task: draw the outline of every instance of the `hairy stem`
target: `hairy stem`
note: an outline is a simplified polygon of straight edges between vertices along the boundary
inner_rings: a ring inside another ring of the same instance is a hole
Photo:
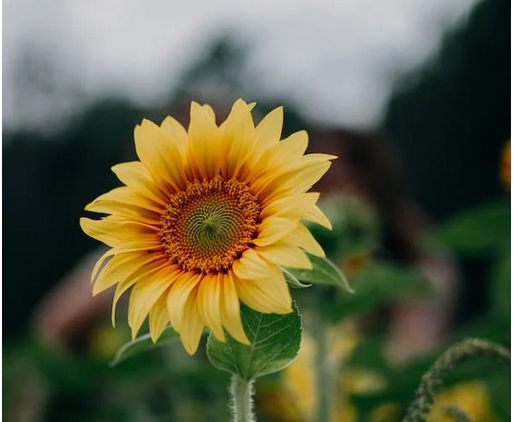
[[[445,413],[450,416],[457,422],[473,422],[467,413],[463,410],[456,406],[451,406],[447,408],[446,409]]]
[[[232,421],[235,422],[255,422],[256,420],[253,411],[254,380],[247,380],[242,378],[238,375],[232,375],[230,388]]]
[[[430,406],[434,403],[435,396],[440,390],[448,376],[458,364],[472,357],[481,356],[487,356],[496,358],[505,363],[510,363],[511,359],[509,350],[498,344],[484,340],[472,338],[468,338],[450,348],[440,357],[423,377],[416,393],[416,397],[402,422],[425,422],[424,415],[428,414],[430,410]]]

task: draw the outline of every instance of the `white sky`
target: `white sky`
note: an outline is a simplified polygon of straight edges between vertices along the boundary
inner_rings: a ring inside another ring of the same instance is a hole
[[[257,85],[261,96],[283,95],[293,99],[303,112],[316,121],[359,127],[373,126],[379,122],[392,84],[401,73],[415,66],[436,48],[443,32],[466,14],[476,0],[340,0],[336,1],[306,0],[261,0],[257,2],[220,0],[167,0],[3,0],[3,111],[4,127],[37,126],[65,118],[69,112],[106,93],[118,94],[146,105],[157,102],[169,93],[171,79],[190,64],[219,34],[228,32],[249,43],[247,73]],[[41,61],[35,69],[20,60],[29,50]],[[48,87],[35,92],[27,81],[27,73]],[[61,100],[55,100],[55,89],[63,93]]]

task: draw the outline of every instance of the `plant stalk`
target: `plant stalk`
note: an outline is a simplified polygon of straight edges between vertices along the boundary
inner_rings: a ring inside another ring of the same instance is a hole
[[[234,374],[231,379],[230,390],[232,419],[233,422],[256,422],[255,416],[253,410],[254,380],[247,380],[242,378],[238,375]]]
[[[316,341],[317,347],[315,360],[316,364],[317,384],[317,404],[315,422],[329,422],[331,411],[334,383],[334,374],[332,373],[327,360],[328,354],[328,341],[326,327],[322,319],[315,315],[313,318],[313,336]]]

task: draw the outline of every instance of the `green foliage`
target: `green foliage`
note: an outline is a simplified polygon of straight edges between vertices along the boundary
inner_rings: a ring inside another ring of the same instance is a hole
[[[406,422],[415,422],[424,420],[423,416],[429,413],[430,407],[434,402],[434,397],[442,388],[449,375],[457,365],[464,361],[474,357],[482,356],[495,358],[505,363],[510,364],[511,359],[509,351],[501,345],[478,339],[469,338],[453,346],[444,353],[434,364],[427,373],[423,375],[421,382],[416,393],[416,397],[410,407],[403,421]]]
[[[241,310],[243,325],[251,345],[245,345],[236,341],[226,332],[226,343],[218,341],[211,333],[207,345],[207,353],[211,362],[215,367],[235,374],[245,380],[251,380],[263,375],[269,374],[280,370],[289,365],[295,358],[300,348],[302,329],[301,319],[296,304],[293,303],[293,312],[284,315],[270,314],[264,314],[254,311],[243,305]]]
[[[85,421],[103,421],[107,422],[180,421],[208,420],[213,415],[224,415],[229,394],[226,389],[218,386],[228,384],[229,376],[213,367],[201,352],[193,359],[185,353],[181,344],[170,344],[165,348],[156,348],[137,358],[129,359],[111,369],[104,360],[98,360],[90,356],[70,354],[28,341],[4,351],[4,364],[8,372],[4,374],[3,379],[5,390],[3,412],[5,420],[18,421],[14,415],[24,412],[28,405],[34,406],[34,414],[38,420],[52,422]]]
[[[511,382],[506,382],[507,375],[505,369],[501,371],[490,371],[485,378],[492,409],[500,421],[511,421]]]
[[[341,287],[345,289],[348,292],[353,293],[353,290],[340,270],[328,258],[320,257],[307,253],[306,253],[312,265],[312,270],[287,268],[284,273],[286,276],[286,280],[292,277],[298,280],[309,282],[316,284],[322,284]]]
[[[490,203],[461,212],[449,220],[436,227],[430,237],[430,241],[442,242],[462,257],[485,261],[488,267],[486,285],[488,296],[487,323],[491,325],[478,334],[490,339],[498,329],[503,327],[510,320],[511,308],[510,292],[511,288],[511,240],[510,233],[511,213],[510,198]],[[485,333],[490,329],[490,334]],[[504,340],[503,336],[500,340]]]
[[[447,245],[456,252],[464,256],[474,256],[487,254],[499,247],[507,247],[506,240],[510,240],[510,224],[511,216],[510,201],[503,200],[461,212],[435,229],[432,236],[434,240],[441,242]]]
[[[324,248],[329,256],[339,258],[358,253],[364,254],[373,252],[377,247],[379,243],[380,228],[378,218],[375,211],[369,206],[356,197],[341,195],[330,195],[322,198],[320,202],[320,207],[328,217],[332,224],[332,231],[315,224],[307,223],[307,225],[315,237]]]
[[[355,289],[355,295],[343,295],[320,311],[335,319],[340,319],[359,316],[373,311],[385,304],[397,300],[409,298],[424,298],[432,293],[427,279],[417,269],[383,262],[375,262],[368,265],[353,275],[351,281]]]
[[[503,358],[507,357],[505,348],[498,344],[488,347],[493,343],[480,341],[470,347],[468,343],[452,339],[447,342],[435,351],[407,362],[399,366],[391,366],[383,352],[384,344],[381,338],[372,337],[360,343],[346,364],[346,369],[359,368],[365,368],[372,371],[385,379],[387,384],[386,388],[373,391],[351,392],[350,398],[359,415],[359,422],[369,422],[372,411],[385,403],[393,403],[406,410],[408,405],[412,402],[414,394],[422,379],[434,380],[434,374],[444,381],[444,388],[448,388],[462,382],[479,379],[484,382],[487,387],[494,412],[503,420],[510,420],[510,388],[506,380],[506,370],[505,363],[496,359],[498,349]],[[433,395],[443,385],[442,380],[430,382]],[[434,371],[429,371],[432,366],[436,367]],[[462,344],[466,353],[462,353]],[[483,355],[490,355],[484,359]],[[487,343],[486,349],[482,346]],[[446,353],[448,347],[450,354]],[[428,370],[429,375],[425,376]],[[438,364],[434,366],[436,360]]]
[[[284,275],[286,281],[291,288],[298,289],[304,289],[312,286],[312,284],[304,284],[299,281],[291,272],[284,268],[281,268],[281,270]]]
[[[178,340],[180,335],[170,326],[165,328],[156,344],[153,341],[150,334],[146,334],[138,337],[133,341],[128,342],[119,349],[110,364],[110,366],[114,366],[128,358],[145,352],[154,348],[165,345]]]
[[[490,280],[490,306],[492,313],[507,321],[510,320],[511,312],[511,251],[510,242],[505,242],[500,250],[499,249],[494,257],[494,261],[492,265]]]

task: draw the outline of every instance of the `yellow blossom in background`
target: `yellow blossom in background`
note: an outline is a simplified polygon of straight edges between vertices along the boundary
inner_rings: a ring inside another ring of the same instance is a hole
[[[301,347],[297,357],[282,373],[286,392],[291,399],[291,403],[296,403],[297,408],[305,421],[311,421],[316,410],[316,402],[317,380],[314,364],[315,364],[316,343],[312,337],[304,330],[302,338]]]
[[[502,155],[501,172],[500,176],[502,181],[507,189],[510,190],[511,186],[511,141],[509,140],[506,144],[503,150]]]
[[[496,422],[498,420],[492,411],[487,391],[485,385],[479,381],[469,381],[457,385],[444,391],[436,397],[429,414],[426,418],[427,422],[454,422],[455,420],[452,416],[447,414],[447,409],[453,406],[457,407],[466,413],[472,422]]]
[[[299,406],[302,403],[294,402],[289,395],[284,392],[280,385],[276,384],[262,384],[257,387],[255,396],[256,400],[256,404],[257,414],[263,416],[267,422],[306,422]]]
[[[341,382],[344,386],[346,391],[357,394],[374,393],[385,390],[387,386],[386,381],[383,376],[374,371],[362,368],[354,368],[349,369],[341,374]]]
[[[90,335],[88,343],[90,354],[97,358],[106,360],[111,359],[114,354],[127,342],[129,333],[122,330],[116,330],[110,325],[103,324],[95,328]]]
[[[239,342],[248,343],[240,318],[240,300],[258,312],[284,314],[293,311],[290,292],[279,266],[310,269],[311,264],[304,251],[324,257],[323,250],[300,220],[308,220],[330,228],[330,222],[317,206],[319,193],[307,192],[327,171],[334,156],[323,154],[304,154],[308,144],[307,132],[301,130],[282,140],[283,111],[281,106],[265,116],[256,127],[251,114],[252,105],[238,99],[226,121],[217,126],[214,111],[207,105],[191,104],[190,124],[187,131],[173,117],[167,117],[159,126],[145,119],[134,131],[136,153],[141,161],[118,164],[111,169],[125,185],[102,195],[86,206],[86,210],[109,215],[98,220],[82,218],[80,224],[85,233],[111,247],[98,261],[93,271],[94,295],[116,285],[113,306],[113,318],[119,297],[130,288],[128,320],[134,338],[148,315],[151,337],[156,341],[168,323],[177,331],[186,350],[195,354],[205,325],[219,341],[225,341],[225,330]]]
[[[368,265],[372,262],[372,255],[368,252],[356,252],[346,256],[342,257],[340,266],[344,274],[348,277],[350,277],[354,274]]]
[[[383,422],[400,421],[402,417],[403,410],[401,406],[395,403],[384,403],[375,408],[370,414],[369,419],[370,417],[370,422]]]
[[[301,349],[296,359],[282,373],[285,392],[296,405],[302,415],[304,421],[312,421],[316,413],[317,407],[317,389],[316,356],[318,349],[316,342],[309,332],[304,330]],[[341,362],[350,356],[357,344],[358,339],[355,326],[350,322],[342,322],[342,323],[329,327],[327,335],[327,348],[329,352],[326,357],[326,363],[334,374],[338,374],[338,383],[344,393],[349,392],[344,383],[346,371],[341,371]],[[340,394],[336,387],[336,394],[330,416],[332,422],[353,422],[357,420],[356,410],[345,395]],[[343,381],[343,386],[340,381]]]

